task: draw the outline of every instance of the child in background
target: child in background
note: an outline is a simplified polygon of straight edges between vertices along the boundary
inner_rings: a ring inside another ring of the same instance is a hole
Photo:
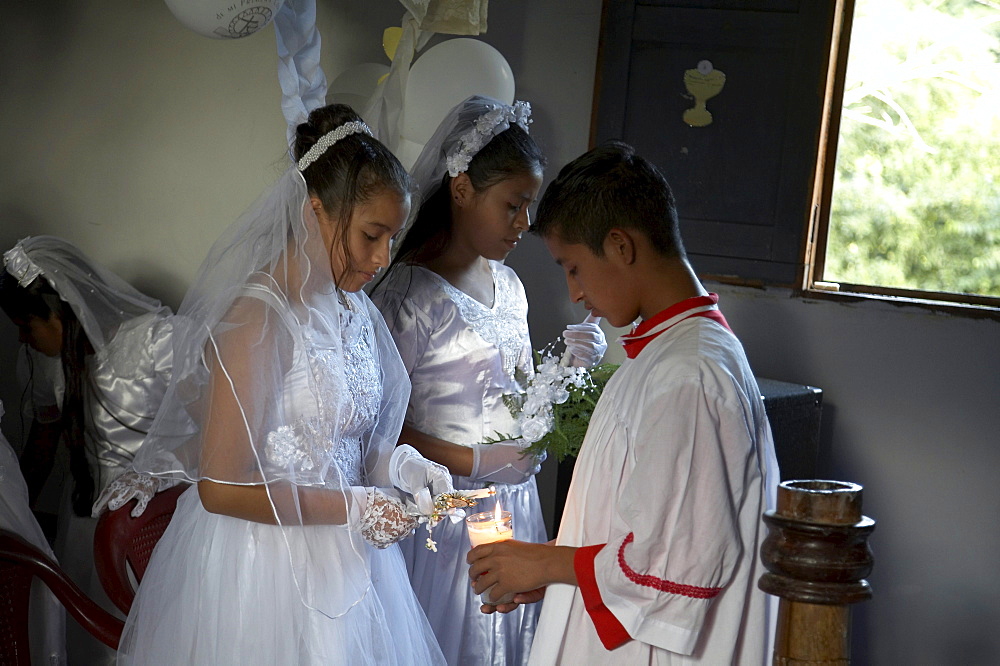
[[[519,101],[509,106],[489,97],[473,96],[456,106],[442,122],[411,170],[423,197],[419,212],[400,244],[387,275],[374,289],[373,298],[385,317],[414,386],[401,439],[452,471],[456,489],[478,489],[492,483],[501,508],[512,513],[515,536],[528,542],[547,541],[534,475],[542,462],[524,454],[515,439],[488,444],[482,442],[520,435],[503,397],[524,390],[524,380],[533,373],[533,355],[527,328],[527,305],[524,288],[513,270],[502,264],[529,226],[528,211],[541,185],[545,158],[528,133],[530,105]],[[449,665],[525,663],[534,632],[538,609],[529,606],[504,616],[486,616],[479,612],[480,598],[469,588],[465,558],[470,547],[465,525],[444,522],[435,529],[437,553],[426,550],[423,537],[401,542],[414,589],[434,629]],[[598,324],[588,321],[566,336],[578,363],[598,363],[606,346]]]
[[[570,297],[615,326],[626,326],[641,316],[643,322],[623,340],[627,357],[607,385],[597,405],[578,458],[555,546],[510,541],[480,546],[469,553],[470,573],[478,592],[496,584],[493,594],[520,593],[498,610],[510,613],[544,596],[545,601],[531,653],[532,664],[765,664],[774,621],[768,597],[756,587],[763,569],[757,552],[766,533],[760,516],[774,505],[778,473],[769,424],[759,391],[740,344],[718,309],[716,295],[707,293],[688,262],[681,241],[672,191],[658,170],[625,144],[611,143],[588,152],[565,167],[543,196],[534,228],[566,275]]]
[[[171,336],[173,321],[170,309],[135,289],[120,277],[86,257],[81,250],[63,239],[43,235],[24,238],[4,254],[4,271],[0,272],[0,306],[18,328],[30,367],[33,422],[20,461],[32,506],[51,472],[59,441],[68,448],[71,478],[65,489],[57,520],[55,552],[63,569],[80,587],[111,613],[120,613],[104,593],[93,564],[93,536],[97,521],[91,516],[95,499],[112,491],[124,501],[137,496],[140,511],[159,488],[155,479],[141,480],[129,470],[132,460],[145,438],[170,381],[172,362]],[[72,621],[66,629],[69,663],[90,666],[113,663],[116,654]]]

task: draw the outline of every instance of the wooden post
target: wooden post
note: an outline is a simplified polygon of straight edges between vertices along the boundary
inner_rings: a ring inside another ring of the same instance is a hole
[[[778,488],[776,511],[767,511],[763,517],[770,531],[761,548],[761,558],[768,571],[758,582],[760,589],[780,598],[772,666],[847,666],[850,662],[850,604],[871,598],[872,591],[865,577],[871,572],[874,559],[867,540],[875,525],[875,521],[861,514],[862,488],[859,484],[836,481],[783,481]]]

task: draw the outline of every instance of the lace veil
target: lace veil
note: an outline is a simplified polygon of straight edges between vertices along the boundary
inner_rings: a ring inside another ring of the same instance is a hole
[[[333,618],[343,614],[366,594],[370,582],[367,547],[361,537],[344,525],[314,525],[303,493],[352,507],[352,486],[389,487],[388,460],[398,437],[409,392],[409,381],[383,321],[364,293],[344,293],[336,288],[328,254],[302,175],[294,164],[213,245],[175,317],[173,377],[162,406],[134,463],[137,471],[192,482],[211,480],[217,483],[264,487],[289,556],[275,566],[291,566],[303,603]]]
[[[158,301],[141,293],[116,274],[89,259],[81,250],[63,239],[51,236],[43,235],[24,238],[4,254],[4,267],[25,288],[39,277],[43,277],[58,294],[60,299],[68,303],[82,326],[92,347],[99,352],[113,339],[122,323],[143,315],[154,313],[165,316],[170,314],[170,310]]]

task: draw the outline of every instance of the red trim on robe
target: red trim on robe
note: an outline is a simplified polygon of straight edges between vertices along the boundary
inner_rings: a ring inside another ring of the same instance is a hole
[[[678,583],[648,575],[640,574],[631,568],[626,561],[624,555],[625,547],[634,540],[634,533],[630,532],[623,541],[618,551],[618,563],[625,576],[634,583],[668,593],[699,599],[710,599],[715,597],[722,591],[723,587],[700,587]]]
[[[574,568],[579,588],[587,611],[590,616],[600,640],[607,650],[612,650],[632,640],[627,631],[610,610],[605,606],[596,581],[595,566],[595,557],[607,544],[579,547],[574,556]]]
[[[687,310],[700,307],[717,305],[719,298],[717,294],[713,293],[706,296],[691,297],[671,306],[638,325],[633,333],[621,337],[627,358],[634,358],[654,339],[680,321],[652,335],[645,335],[654,327],[668,320],[683,314]],[[695,316],[707,317],[714,320],[727,329],[731,330],[725,318],[718,309],[689,314],[684,319]]]

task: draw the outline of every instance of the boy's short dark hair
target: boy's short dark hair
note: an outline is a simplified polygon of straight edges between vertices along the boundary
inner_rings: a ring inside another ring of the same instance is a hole
[[[567,243],[583,243],[597,256],[604,256],[603,242],[612,228],[637,230],[646,235],[655,249],[665,256],[685,257],[680,235],[675,201],[671,188],[664,177],[652,163],[638,155],[630,145],[617,141],[610,141],[584,154],[563,167],[554,181],[548,185],[539,205],[531,231],[544,237],[554,234]]]

